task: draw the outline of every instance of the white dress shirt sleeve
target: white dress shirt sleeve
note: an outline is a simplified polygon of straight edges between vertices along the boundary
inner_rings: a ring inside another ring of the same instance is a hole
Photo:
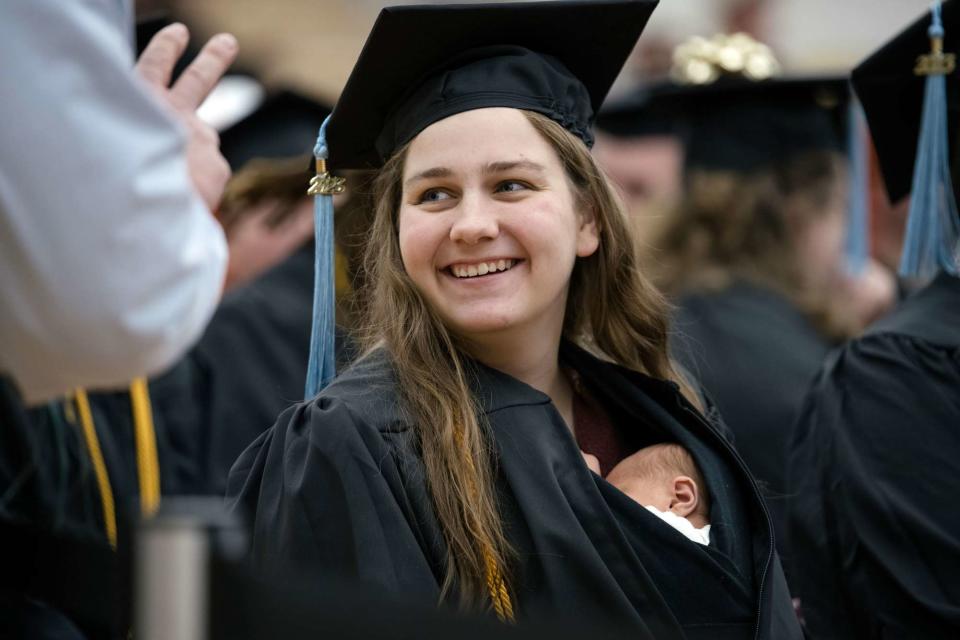
[[[185,161],[185,137],[178,125],[134,74],[132,53],[126,36],[124,3],[115,0],[9,0],[0,23],[0,347],[0,371],[13,377],[28,404],[44,401],[76,387],[107,388],[124,384],[134,377],[155,373],[172,364],[198,338],[218,303],[226,262],[226,245],[222,231],[193,188]]]

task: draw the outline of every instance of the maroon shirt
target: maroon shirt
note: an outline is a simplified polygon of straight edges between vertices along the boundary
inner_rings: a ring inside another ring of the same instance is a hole
[[[578,445],[583,452],[596,456],[599,461],[602,476],[604,477],[621,461],[634,452],[635,448],[631,446],[624,434],[618,430],[607,412],[583,388],[576,376],[572,376],[574,389],[573,406],[574,432]]]

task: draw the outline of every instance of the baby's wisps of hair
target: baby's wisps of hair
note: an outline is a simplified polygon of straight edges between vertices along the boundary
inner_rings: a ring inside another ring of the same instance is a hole
[[[643,448],[618,463],[606,477],[607,481],[695,542],[709,545],[709,497],[703,477],[689,452],[681,446],[673,443],[660,443]],[[592,470],[599,474],[599,466],[593,456],[584,453],[585,460]]]

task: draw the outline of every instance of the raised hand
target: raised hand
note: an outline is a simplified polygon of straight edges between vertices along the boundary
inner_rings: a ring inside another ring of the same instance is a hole
[[[177,23],[163,28],[152,38],[137,62],[136,70],[158,96],[171,107],[183,124],[188,135],[187,154],[188,168],[195,187],[211,211],[217,207],[230,174],[229,166],[219,150],[219,136],[215,130],[197,117],[196,110],[236,58],[238,47],[236,39],[230,34],[219,34],[212,37],[171,87],[170,83],[173,68],[184,52],[189,41],[189,32],[184,25]]]

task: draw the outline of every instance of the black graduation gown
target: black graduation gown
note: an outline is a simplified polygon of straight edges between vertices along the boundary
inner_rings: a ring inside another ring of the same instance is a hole
[[[810,382],[818,371],[831,346],[793,305],[781,295],[769,289],[739,280],[722,292],[687,295],[681,300],[672,327],[675,336],[673,354],[699,381],[716,406],[733,435],[736,447],[759,482],[768,502],[776,535],[778,552],[786,559],[789,553],[784,540],[786,489],[785,473],[791,430]]]
[[[156,412],[162,414],[171,429],[178,455],[193,462],[191,469],[184,469],[183,492],[223,494],[229,469],[241,452],[274,422],[280,412],[303,397],[311,332],[314,266],[314,246],[310,241],[288,258],[256,280],[229,293],[218,308],[200,341],[175,368],[151,383],[151,392],[158,396]]]
[[[941,274],[932,284],[903,303],[899,309],[831,356],[815,381],[797,424],[789,470],[790,490],[796,494],[789,504],[790,545],[795,554],[794,584],[812,638],[960,638],[960,510],[956,506],[960,472],[960,280]]]
[[[223,493],[229,468],[243,449],[272,424],[281,411],[302,396],[306,373],[312,310],[313,247],[312,241],[259,279],[225,297],[200,342],[169,371],[150,380],[149,389],[163,495]],[[28,490],[20,488],[0,507],[30,512],[30,521],[58,527],[66,522],[101,538],[105,535],[99,492],[84,437],[76,420],[70,421],[72,401],[60,400],[23,411],[23,420],[31,426],[8,432],[19,433],[17,453],[0,473],[9,474],[12,481],[31,457],[37,460]],[[92,418],[120,515],[139,511],[139,486],[132,406],[128,390],[88,393]],[[40,491],[45,500],[29,499],[29,491]]]
[[[500,502],[509,538],[520,556],[511,586],[520,618],[556,618],[564,615],[618,622],[645,637],[800,638],[800,633],[772,544],[769,520],[755,485],[729,444],[683,400],[675,386],[602,362],[567,344],[562,357],[622,427],[635,430],[641,441],[677,440],[692,453],[704,473],[711,495],[712,547],[692,543],[587,469],[573,437],[547,396],[502,373],[478,365],[474,389],[496,440]],[[425,603],[437,603],[443,563],[443,539],[432,510],[412,429],[399,407],[387,357],[378,352],[357,363],[311,401],[292,408],[238,460],[230,474],[229,501],[253,515],[253,559],[266,573],[348,576]]]
[[[21,419],[3,423],[5,452],[0,463],[1,515],[9,515],[40,528],[73,533],[107,544],[102,497],[88,443],[84,436],[75,401],[70,397],[22,410]],[[102,456],[109,483],[110,497],[114,503],[118,536],[123,542],[128,525],[139,517],[141,489],[139,485],[138,458],[130,396],[126,390],[108,393],[88,394],[96,443]],[[154,421],[162,493],[169,493],[175,486],[177,458],[166,454],[170,449],[162,417],[155,412]]]
[[[169,371],[150,380],[149,389],[163,494],[223,493],[229,468],[243,449],[272,424],[281,411],[302,396],[306,372],[312,308],[313,247],[311,242],[259,279],[225,297],[199,344]],[[104,536],[99,493],[83,434],[66,399],[22,410],[23,428],[13,429],[14,419],[3,425],[10,438],[17,434],[17,448],[8,447],[9,469],[0,468],[0,478],[11,482],[32,457],[35,461],[30,484],[14,493],[0,508],[29,513],[31,521],[57,526],[66,523]],[[109,392],[88,392],[91,414],[118,508],[135,513],[140,507],[132,405],[128,390]],[[30,491],[43,496],[43,501],[31,496]]]
[[[241,451],[271,424],[281,410],[303,395],[312,311],[313,243],[308,243],[295,254],[257,280],[225,297],[200,343],[172,369],[150,381],[150,398],[163,494],[223,493],[229,468]],[[12,627],[0,626],[0,638],[15,632],[42,638],[49,631],[59,638],[58,624],[76,625],[98,638],[103,628],[122,629],[116,612],[85,601],[71,602],[77,592],[89,591],[105,603],[115,596],[81,586],[108,575],[113,554],[107,544],[100,491],[84,438],[71,401],[64,400],[25,410],[11,383],[0,378],[0,525],[11,523],[10,535],[20,539],[25,527],[41,533],[36,553],[50,557],[98,557],[71,574],[55,571],[35,578],[28,591],[53,601],[54,607],[39,604],[34,616],[19,599],[9,607],[31,614],[19,620],[1,615]],[[93,422],[106,467],[117,514],[120,547],[127,544],[129,523],[138,518],[140,492],[131,401],[128,391],[88,393]],[[23,585],[12,586],[16,598],[22,598]],[[73,592],[64,602],[58,591]],[[0,583],[0,606],[4,600]],[[47,593],[52,584],[56,593]]]
[[[127,534],[121,520],[121,546],[119,556],[109,547],[104,533],[103,518],[93,473],[79,427],[67,419],[61,401],[31,409],[25,408],[12,382],[0,374],[0,638],[58,639],[119,638],[126,624],[122,603],[126,573],[121,570],[127,549],[122,546]],[[123,512],[126,503],[118,501],[117,510]]]

